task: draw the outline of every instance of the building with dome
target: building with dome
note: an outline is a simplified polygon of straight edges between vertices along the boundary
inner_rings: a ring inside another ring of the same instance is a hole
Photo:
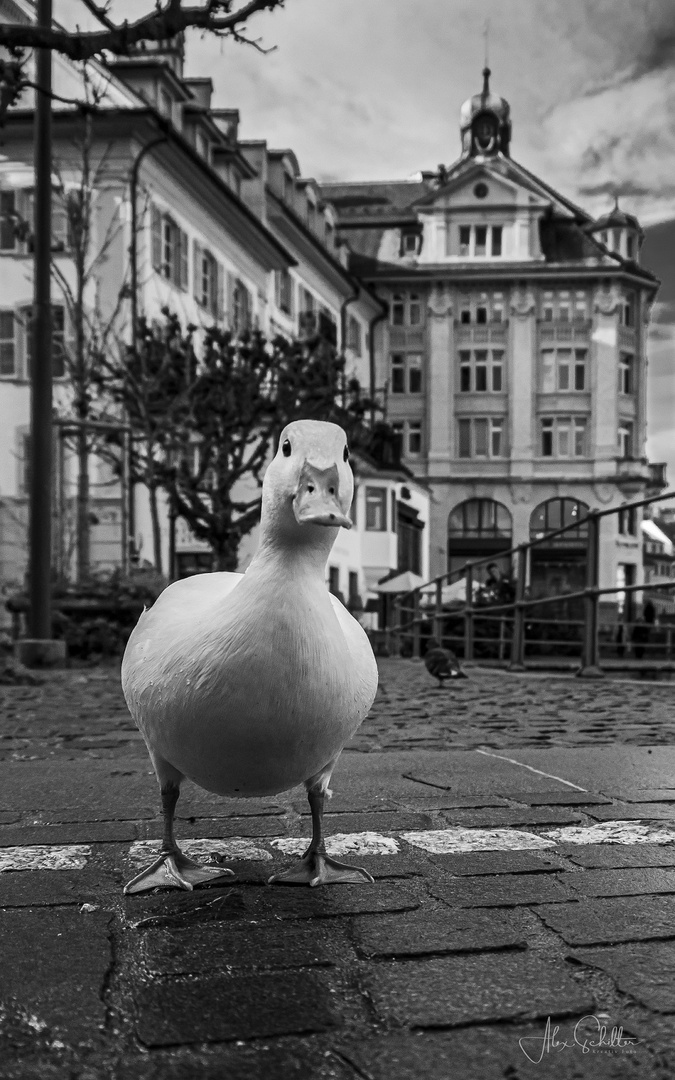
[[[642,232],[636,218],[617,207],[597,220],[511,158],[511,123],[509,103],[490,90],[490,71],[485,68],[483,89],[462,106],[460,116],[461,154],[456,161],[409,181],[323,184],[322,197],[336,208],[339,234],[352,251],[350,270],[386,304],[388,313],[372,330],[371,379],[400,438],[403,460],[431,489],[431,571],[436,574],[547,533],[583,517],[589,509],[614,507],[664,487],[664,466],[649,463],[645,455],[646,426],[647,326],[659,280],[639,265]],[[601,519],[601,586],[642,582],[640,514],[628,513]],[[583,528],[533,551],[531,591],[572,589],[583,582],[586,539]]]

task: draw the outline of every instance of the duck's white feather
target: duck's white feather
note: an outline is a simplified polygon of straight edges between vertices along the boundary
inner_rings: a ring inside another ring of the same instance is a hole
[[[365,718],[377,689],[377,668],[366,633],[325,586],[322,570],[270,544],[270,551],[254,560],[246,574],[218,573],[195,576],[172,584],[140,619],[127,645],[121,677],[126,700],[155,760],[158,756],[204,788],[223,795],[246,796],[277,793],[304,782],[334,759]],[[331,530],[315,527],[322,538]]]

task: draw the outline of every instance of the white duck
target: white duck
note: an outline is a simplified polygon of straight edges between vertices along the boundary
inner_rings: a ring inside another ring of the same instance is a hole
[[[210,792],[238,797],[273,795],[305,782],[312,815],[312,840],[302,859],[292,868],[269,879],[284,883],[373,882],[367,871],[327,857],[322,832],[323,806],[330,778],[342,749],[366,717],[376,693],[378,672],[367,634],[325,585],[325,566],[339,527],[351,528],[347,514],[353,498],[353,479],[344,430],[333,424],[301,419],[283,430],[277,454],[267,469],[263,482],[260,546],[246,573],[211,573],[173,582],[141,617],[128,642],[122,665],[122,683],[127,704],[146,742],[160,786],[165,827],[161,856],[125,886],[125,893],[172,885],[185,889],[232,871],[199,865],[182,854],[174,838],[173,820],[181,782],[186,776]]]

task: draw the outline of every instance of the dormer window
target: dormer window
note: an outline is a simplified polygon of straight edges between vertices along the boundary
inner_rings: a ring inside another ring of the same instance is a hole
[[[420,236],[418,231],[402,230],[400,244],[400,253],[401,257],[415,255],[418,253]]]
[[[283,177],[284,199],[289,203],[293,201],[294,183],[293,177],[288,172],[284,171]]]
[[[316,215],[316,206],[311,200],[307,200],[307,221],[308,225],[311,229],[315,229]]]
[[[470,258],[501,257],[502,249],[503,225],[491,225],[459,225],[459,257]]]
[[[203,132],[197,129],[195,143],[197,151],[204,159],[208,161],[210,157],[210,145],[209,141]]]

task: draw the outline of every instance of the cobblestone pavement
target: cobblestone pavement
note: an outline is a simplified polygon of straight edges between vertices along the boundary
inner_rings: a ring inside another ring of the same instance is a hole
[[[627,679],[581,680],[573,676],[529,673],[524,675],[486,668],[468,668],[469,676],[440,689],[420,661],[379,658],[380,684],[375,705],[350,747],[355,750],[449,749],[600,746],[605,745],[675,745],[675,683],[658,683]],[[80,754],[109,757],[142,742],[123,700],[117,667],[54,673],[39,686],[0,687],[0,711],[4,719],[0,739],[0,759]]]
[[[311,889],[266,887],[267,877],[293,858],[280,841],[308,836],[307,802],[299,789],[273,799],[223,800],[187,785],[179,803],[178,837],[202,841],[236,870],[236,879],[190,893],[165,890],[125,898],[121,886],[135,872],[135,846],[161,836],[156,787],[143,744],[124,706],[115,669],[50,674],[39,686],[0,687],[0,1077],[4,1080],[240,1080],[526,1080],[530,1078],[670,1080],[675,1074],[675,687],[669,684],[580,680],[471,669],[468,678],[440,691],[419,662],[383,659],[380,690],[373,712],[337,767],[326,824],[331,840],[389,853],[353,856],[375,876],[375,885]]]

